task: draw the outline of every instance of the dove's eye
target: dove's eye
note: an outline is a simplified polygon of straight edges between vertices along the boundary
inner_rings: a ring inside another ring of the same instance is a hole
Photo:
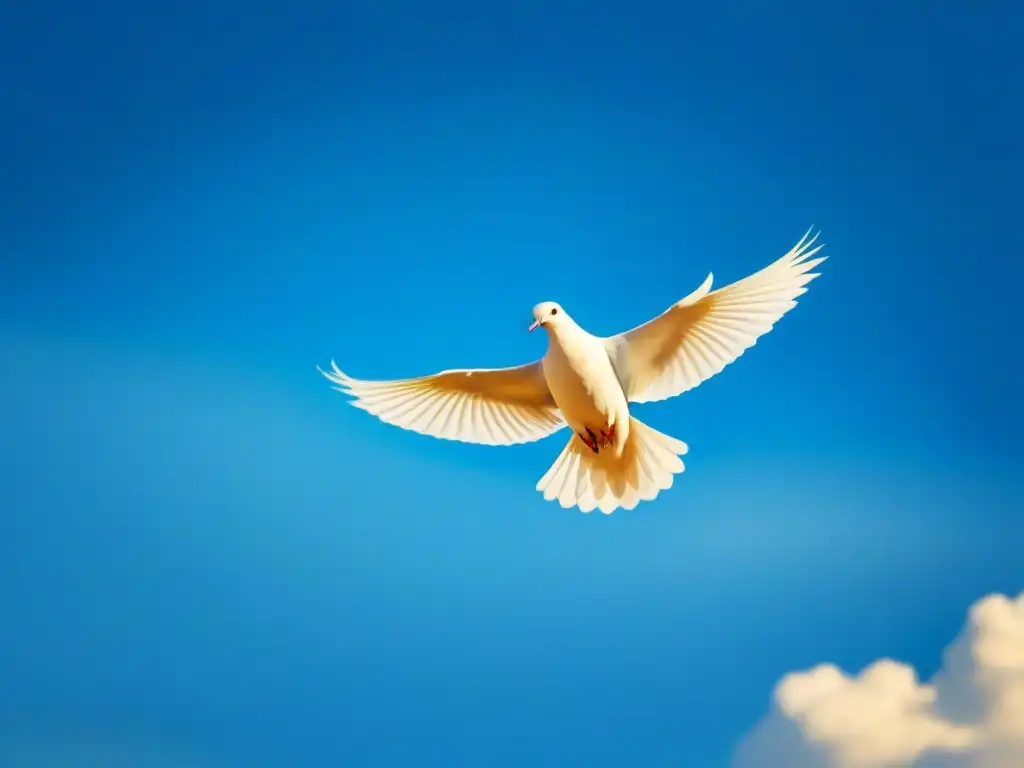
[[[556,308],[552,308],[550,313],[551,315],[555,315],[558,313],[558,309]]]

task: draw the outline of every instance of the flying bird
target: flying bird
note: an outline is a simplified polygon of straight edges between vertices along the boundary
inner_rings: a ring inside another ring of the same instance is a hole
[[[612,337],[598,337],[581,328],[557,302],[536,304],[530,331],[542,328],[548,334],[548,349],[542,360],[511,368],[449,370],[423,377],[389,381],[358,380],[342,372],[332,360],[330,372],[318,368],[339,390],[356,398],[351,403],[390,424],[436,438],[498,446],[532,442],[569,427],[574,434],[535,488],[564,507],[610,514],[619,508],[632,509],[671,487],[675,475],[685,470],[681,457],[689,451],[685,442],[656,431],[630,414],[630,404],[664,400],[684,393],[721,371],[776,325],[818,274],[811,271],[827,257],[813,258],[820,250],[808,231],[796,246],[769,266],[728,286],[712,291],[712,273],[697,289],[652,320]]]

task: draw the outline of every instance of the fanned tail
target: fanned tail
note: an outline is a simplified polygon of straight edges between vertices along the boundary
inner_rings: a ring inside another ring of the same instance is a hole
[[[578,507],[582,512],[590,512],[597,508],[607,515],[619,508],[633,509],[642,501],[652,500],[662,491],[671,487],[675,475],[685,470],[680,456],[689,450],[684,442],[660,433],[631,416],[628,437],[622,455],[618,458],[610,448],[594,454],[575,433],[548,471],[537,484],[537,490],[542,492],[546,500],[556,500],[564,508]]]

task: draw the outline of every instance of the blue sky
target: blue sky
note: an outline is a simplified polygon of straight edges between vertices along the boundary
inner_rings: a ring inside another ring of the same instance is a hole
[[[221,766],[438,765],[725,766],[736,743],[762,715],[780,675],[826,660],[851,670],[891,655],[929,675],[977,597],[1024,588],[1019,382],[1013,312],[1020,282],[1019,192],[1022,76],[1010,2],[952,9],[924,3],[757,4],[449,3],[180,2],[166,7],[102,0],[86,7],[50,1],[0,7],[0,244],[0,413],[7,447],[1,468],[0,749],[53,749],[76,766],[81,743]],[[611,517],[560,510],[532,489],[562,447],[563,436],[507,450],[438,442],[388,427],[345,405],[314,370],[333,357],[354,376],[379,378],[526,362],[543,354],[543,340],[524,332],[534,302],[556,299],[594,333],[615,333],[658,313],[713,273],[722,285],[780,257],[813,223],[832,257],[798,308],[734,366],[681,399],[637,408],[645,422],[690,443],[686,473],[657,501]]]

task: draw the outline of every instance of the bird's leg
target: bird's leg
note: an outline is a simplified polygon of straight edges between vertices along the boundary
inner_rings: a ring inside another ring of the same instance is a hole
[[[615,434],[615,424],[608,425],[607,432],[604,428],[600,432],[601,437],[600,444],[603,447],[608,447],[614,444],[613,443]]]
[[[596,454],[599,452],[598,441],[596,436],[592,430],[588,427],[586,428],[587,436],[579,432],[579,436],[584,443]]]
[[[607,447],[612,444],[615,438],[615,424],[608,425],[607,431],[602,429],[600,443],[601,447]]]

